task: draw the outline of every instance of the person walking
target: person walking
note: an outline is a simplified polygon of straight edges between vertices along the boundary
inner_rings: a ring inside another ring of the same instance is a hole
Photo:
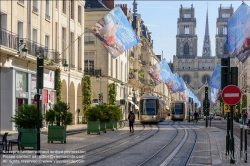
[[[248,116],[248,114],[246,110],[245,113],[243,115],[243,125],[246,125],[246,121]]]
[[[133,112],[131,110],[128,116],[129,123],[130,133],[133,133],[134,131],[134,124],[135,116]]]
[[[194,115],[194,117],[196,121],[197,124],[198,120],[198,112],[195,112]]]

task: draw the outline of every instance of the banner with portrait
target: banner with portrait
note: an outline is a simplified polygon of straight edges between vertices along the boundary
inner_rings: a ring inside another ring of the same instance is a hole
[[[171,80],[165,83],[168,88],[170,94],[178,92],[185,91],[187,89],[186,85],[184,81],[181,77],[179,77],[178,73],[175,73],[173,77],[172,78],[174,79],[169,79]]]
[[[236,57],[243,63],[244,63],[249,56],[250,54],[250,9],[248,5],[247,5],[243,2],[241,5],[234,13],[228,21],[227,30],[227,37],[226,44],[230,53]]]
[[[90,30],[96,37],[100,39],[103,44],[104,47],[106,48],[113,58],[116,58],[124,52],[133,46],[139,43],[140,42],[138,37],[131,26],[131,25],[128,20],[119,6],[117,6],[101,19],[90,28]]]
[[[147,70],[147,72],[154,81],[155,85],[159,85],[157,84],[168,82],[170,80],[174,79],[172,72],[166,60],[165,59],[163,60],[159,63],[156,64]]]

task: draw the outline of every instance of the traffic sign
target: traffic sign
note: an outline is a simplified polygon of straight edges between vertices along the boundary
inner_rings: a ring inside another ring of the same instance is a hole
[[[227,85],[222,91],[222,98],[225,103],[229,105],[234,105],[238,103],[240,101],[241,97],[241,92],[239,88],[237,86],[233,85]]]
[[[226,104],[224,104],[224,112],[230,112],[230,106]]]

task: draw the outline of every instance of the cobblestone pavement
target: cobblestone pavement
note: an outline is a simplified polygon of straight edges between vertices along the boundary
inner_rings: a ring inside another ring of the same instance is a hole
[[[107,133],[103,133],[103,132],[99,135],[93,134],[87,135],[86,131],[81,133],[67,136],[67,143],[65,144],[55,143],[47,143],[47,134],[41,134],[41,151],[47,152],[46,155],[50,154],[49,151],[58,153],[66,151],[71,152],[76,152],[79,148],[110,139],[117,135],[129,134],[129,130],[128,125],[126,120],[125,123],[125,127],[121,129],[114,131],[107,131]],[[191,125],[188,127],[195,127],[206,132],[209,136],[211,145],[210,150],[211,148],[211,154],[203,153],[198,155],[206,157],[210,157],[207,155],[211,155],[212,165],[216,165],[220,166],[221,165],[225,166],[230,165],[230,159],[226,156],[224,154],[226,147],[226,131],[215,127],[204,127],[203,123],[194,124],[185,122],[177,122],[181,125]],[[244,154],[240,156],[239,152],[240,142],[239,138],[235,136],[235,153],[236,161],[235,165],[249,165],[250,159],[250,149],[248,145],[247,155],[248,163],[245,163],[243,156],[245,156]],[[7,155],[3,154],[1,156],[1,161],[0,165],[6,166],[19,165],[46,165],[44,164],[31,163],[29,164],[21,163],[13,164],[8,161],[12,160],[13,162],[16,160],[21,160],[19,158],[13,159],[6,158]],[[83,125],[68,126],[67,130],[73,130],[86,129],[86,124],[81,124]],[[9,134],[8,139],[16,139],[18,134],[14,131],[10,131]],[[26,149],[23,154],[27,155],[28,152],[32,152],[29,157],[31,158],[37,154],[34,150],[30,151]],[[135,124],[135,132],[142,129],[142,124],[141,126],[138,121]],[[160,123],[167,125],[173,123],[169,120]],[[17,151],[17,146],[13,146],[13,151]],[[46,129],[42,129],[42,133],[46,133]],[[79,154],[84,155],[84,152],[79,152]],[[27,160],[24,155],[22,160]],[[7,157],[16,155],[9,155],[9,153]],[[44,160],[45,159],[50,156],[45,156]],[[175,121],[175,125],[179,125]],[[192,165],[195,165],[192,161]],[[1,134],[4,132],[2,130]],[[84,162],[84,158],[82,161]],[[126,161],[124,164],[126,165]]]

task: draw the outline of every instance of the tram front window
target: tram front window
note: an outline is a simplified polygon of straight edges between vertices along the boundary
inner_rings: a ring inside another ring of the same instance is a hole
[[[182,104],[175,104],[172,108],[172,114],[183,114]]]
[[[143,105],[141,114],[144,115],[155,115],[157,114],[156,109],[156,100],[144,100],[143,103]]]

